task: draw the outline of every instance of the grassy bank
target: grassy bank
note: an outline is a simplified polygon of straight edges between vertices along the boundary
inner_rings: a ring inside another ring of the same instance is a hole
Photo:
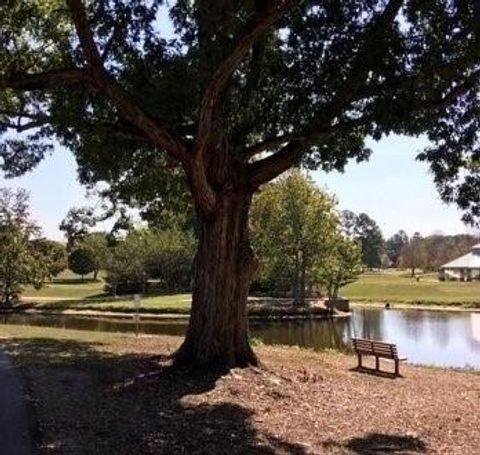
[[[422,276],[418,282],[406,272],[398,271],[387,271],[389,272],[369,273],[362,275],[358,281],[349,285],[342,290],[342,295],[354,301],[377,302],[390,302],[407,303],[421,305],[456,305],[474,307],[480,307],[480,282],[465,283],[461,282],[440,282],[435,274],[427,274]]]
[[[356,362],[353,357],[331,353],[319,353],[291,348],[259,346],[257,350],[266,368],[261,369],[234,370],[228,376],[194,375],[185,371],[171,370],[165,356],[172,352],[182,340],[174,337],[133,337],[111,334],[16,326],[0,326],[3,348],[14,356],[27,380],[40,428],[42,454],[132,454],[171,454],[175,453],[202,454],[228,454],[425,453],[475,454],[480,444],[480,382],[476,374],[410,366],[401,369],[405,377],[394,380],[350,371]]]
[[[35,300],[25,300],[26,303],[30,303],[34,309],[43,310],[63,311],[67,310],[117,312],[129,313],[135,311],[134,302],[132,296],[122,296],[117,298],[109,297],[99,297],[87,299],[75,300],[57,300],[53,301]],[[148,313],[157,314],[167,313],[172,314],[189,314],[191,303],[191,294],[174,294],[168,295],[145,296],[140,301],[140,311]]]

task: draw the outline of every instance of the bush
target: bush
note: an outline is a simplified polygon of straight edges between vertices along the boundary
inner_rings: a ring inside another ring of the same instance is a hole
[[[90,249],[84,248],[77,248],[71,252],[68,258],[68,265],[70,270],[74,273],[82,276],[82,281],[84,276],[95,271],[95,258],[93,253]]]
[[[155,290],[162,291],[186,291],[191,289],[192,277],[192,265],[194,240],[189,234],[179,230],[171,230],[157,231],[148,230],[132,232],[126,238],[115,247],[107,267],[106,290],[113,294],[129,294]]]

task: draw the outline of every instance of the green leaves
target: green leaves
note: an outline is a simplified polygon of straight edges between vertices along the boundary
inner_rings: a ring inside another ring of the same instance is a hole
[[[24,285],[31,284],[38,288],[42,286],[44,274],[44,265],[38,256],[31,240],[39,233],[38,227],[30,219],[28,208],[28,193],[21,189],[16,192],[3,188],[0,192],[0,303],[7,305],[17,301]]]
[[[68,259],[68,265],[70,270],[75,274],[83,276],[95,271],[96,268],[94,252],[88,248],[80,247],[75,249],[69,254]]]
[[[466,212],[465,220],[472,222],[480,216],[480,191],[478,138],[480,63],[478,40],[478,3],[472,0],[464,1],[365,0],[331,1],[310,0],[300,2],[255,41],[246,55],[236,66],[217,100],[216,118],[207,134],[213,152],[228,150],[228,157],[247,161],[246,152],[267,139],[276,138],[260,152],[278,153],[280,162],[287,146],[296,151],[285,163],[271,162],[278,171],[262,173],[270,177],[301,161],[308,169],[343,170],[348,160],[365,161],[371,152],[364,145],[367,136],[377,139],[389,133],[414,135],[428,134],[434,145],[418,157],[429,163],[443,200],[456,203]],[[87,79],[91,76],[83,50],[75,33],[69,9],[60,0],[6,1],[0,5],[0,122],[2,169],[11,177],[30,171],[50,150],[53,139],[70,148],[78,159],[81,181],[90,185],[105,181],[113,188],[108,196],[149,210],[166,207],[178,194],[183,201],[187,188],[182,169],[165,156],[165,142],[160,146],[125,113],[105,90],[92,82],[64,75],[62,82],[31,85],[18,83],[33,75],[47,76],[60,70],[84,71]],[[172,5],[159,0],[105,0],[86,3],[88,23],[109,79],[118,82],[148,119],[166,131],[188,150],[206,138],[195,138],[204,91],[214,73],[274,2],[213,1],[179,1]]]
[[[362,251],[359,242],[348,238],[342,232],[337,232],[335,236],[331,239],[329,251],[323,259],[322,263],[318,270],[319,282],[325,287],[329,299],[334,299],[338,297],[339,290],[346,285],[356,281],[362,272]]]
[[[124,240],[119,241],[117,245],[110,250],[110,254],[105,267],[108,273],[107,282],[111,285],[113,292],[120,292],[122,288],[135,289],[139,293],[146,286],[146,279],[154,279],[157,283],[157,289],[170,291],[177,290],[190,290],[192,282],[192,268],[194,245],[194,240],[190,233],[174,228],[159,230],[140,230],[129,233]]]
[[[304,276],[304,286],[311,287],[319,284],[317,273],[328,254],[332,236],[334,237],[338,228],[338,219],[334,207],[334,201],[329,195],[322,191],[307,177],[298,172],[293,172],[276,182],[269,185],[255,198],[251,214],[252,243],[260,258],[260,278],[270,283],[276,292],[295,291]]]
[[[334,199],[315,185],[309,178],[297,171],[270,185],[255,199],[252,210],[251,225],[253,243],[259,254],[261,267],[257,286],[263,287],[266,292],[284,295],[290,292],[295,296],[300,293],[307,294],[314,289],[324,289],[330,298],[336,298],[340,288],[356,280],[362,269],[362,251],[360,242],[349,239],[344,233],[335,206]]]

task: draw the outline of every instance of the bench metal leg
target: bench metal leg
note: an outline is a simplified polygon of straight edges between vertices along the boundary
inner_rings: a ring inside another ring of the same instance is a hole
[[[358,369],[361,369],[362,367],[362,356],[361,354],[357,354],[358,360]]]
[[[379,357],[377,357],[375,358],[376,362],[375,364],[376,366],[376,370],[378,371],[380,370],[380,366]]]
[[[399,361],[397,360],[395,360],[395,375],[398,376],[400,375],[399,370]]]

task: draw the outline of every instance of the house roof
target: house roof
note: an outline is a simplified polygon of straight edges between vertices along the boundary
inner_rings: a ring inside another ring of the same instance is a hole
[[[480,268],[480,244],[476,244],[471,248],[471,252],[441,266],[440,269],[471,268],[476,268],[474,269]]]
[[[472,253],[469,253],[448,263],[441,266],[441,269],[458,268],[480,268],[480,255]]]

